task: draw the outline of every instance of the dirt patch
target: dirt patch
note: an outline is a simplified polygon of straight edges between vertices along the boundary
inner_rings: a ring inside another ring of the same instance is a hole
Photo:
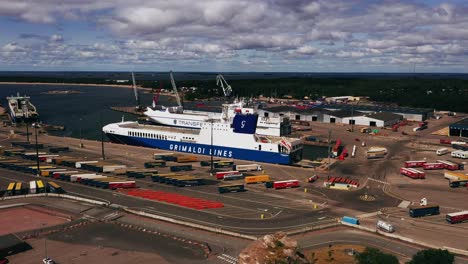
[[[303,252],[307,259],[313,263],[320,264],[353,264],[357,263],[354,258],[354,255],[348,253],[352,251],[357,252],[363,252],[366,247],[358,245],[342,244],[344,245],[334,245],[320,248],[316,249],[306,250]],[[314,259],[317,262],[313,262]]]
[[[83,227],[70,230],[48,236],[48,240],[54,240],[77,245],[87,245],[96,248],[113,248],[122,251],[156,253],[171,263],[187,263],[205,260],[204,253],[202,249],[198,246],[185,243],[175,240],[171,236],[157,235],[132,229],[125,228],[115,224],[95,223]],[[129,262],[132,263],[142,263],[140,262]]]
[[[65,223],[70,221],[62,214],[58,215],[50,214],[47,210],[42,208],[28,207],[17,207],[5,209],[0,211],[0,235],[12,233],[16,233],[24,231],[31,230],[53,226]]]
[[[79,245],[58,241],[39,239],[35,240],[28,240],[28,243],[34,248],[26,252],[8,257],[11,263],[17,263],[30,264],[41,263],[41,261],[45,255],[47,246],[47,255],[49,256],[58,263],[64,263],[113,264],[136,263],[156,263],[167,264],[172,263],[167,261],[157,254],[144,252],[128,251],[113,248],[90,246],[92,245]]]

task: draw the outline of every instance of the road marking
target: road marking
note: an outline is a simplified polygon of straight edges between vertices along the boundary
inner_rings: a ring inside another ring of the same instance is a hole
[[[229,263],[233,264],[237,264],[238,263],[238,259],[234,257],[223,253],[223,254],[217,256],[217,258]]]
[[[111,220],[121,215],[117,212],[113,212],[113,213],[108,214],[101,218],[104,220]]]
[[[281,210],[275,214],[270,217],[273,218],[277,216],[281,213],[282,213],[283,210]]]
[[[373,181],[378,182],[384,184],[389,184],[389,183],[385,181],[379,180],[373,178],[369,178],[367,179]]]
[[[410,205],[410,201],[403,201],[397,206],[400,208],[406,208]]]
[[[94,220],[95,218],[95,217],[85,214],[84,214],[82,218],[85,219],[90,220]]]
[[[379,212],[381,211],[376,211],[378,212],[373,212],[359,215],[356,217],[361,218],[365,218],[375,216],[381,213]]]
[[[316,219],[321,220],[322,220],[326,218],[327,217],[321,217]]]

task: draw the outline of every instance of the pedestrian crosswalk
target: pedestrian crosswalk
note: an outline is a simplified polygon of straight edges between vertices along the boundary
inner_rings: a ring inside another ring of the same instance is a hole
[[[101,219],[105,221],[109,221],[114,220],[120,217],[121,215],[121,214],[117,212],[113,212],[111,213],[106,215],[101,218]]]
[[[237,264],[238,262],[238,258],[228,255],[223,253],[223,254],[217,256],[217,258],[231,264]]]

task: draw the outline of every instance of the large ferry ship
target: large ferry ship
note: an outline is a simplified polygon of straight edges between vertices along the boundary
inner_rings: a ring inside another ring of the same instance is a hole
[[[35,106],[30,102],[30,96],[20,96],[19,93],[15,96],[7,97],[9,110],[9,113],[13,122],[20,122],[22,121],[27,122],[36,121],[39,116]]]
[[[256,113],[256,107],[246,107],[244,101],[240,100],[229,104],[222,104],[222,112],[210,112],[187,110],[180,106],[170,107],[164,107],[160,109],[148,107],[144,113],[151,121],[157,124],[168,126],[186,128],[201,129],[204,121],[213,120],[216,122],[222,122],[232,120],[236,114],[252,114]],[[288,118],[282,117],[262,117],[257,120],[256,133],[260,135],[277,136],[285,136],[291,134],[291,124]]]
[[[171,151],[188,153],[235,159],[247,160],[279,164],[292,164],[302,159],[302,140],[297,138],[291,138],[260,135],[256,134],[257,123],[258,115],[252,114],[246,115],[238,114],[233,117],[232,122],[222,122],[210,120],[206,121],[200,121],[200,129],[184,128],[140,124],[137,122],[123,122],[109,124],[103,127],[103,131],[112,142],[162,149]]]

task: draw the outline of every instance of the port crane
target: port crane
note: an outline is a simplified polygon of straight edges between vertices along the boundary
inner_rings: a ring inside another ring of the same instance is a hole
[[[170,78],[172,87],[176,98],[177,104],[179,107],[183,107],[181,101],[181,100],[178,93],[177,88],[175,84],[175,81],[174,80],[172,71],[170,71]]]
[[[232,90],[231,86],[229,85],[221,74],[218,74],[216,77],[216,85],[221,87],[223,90],[224,96],[227,97],[231,94]]]
[[[161,81],[159,84],[159,88],[155,89],[153,93],[154,93],[152,107],[155,108],[159,100],[160,94],[163,89],[163,84]]]
[[[136,108],[136,111],[141,111],[143,110],[141,105],[140,102],[138,88],[137,88],[135,79],[134,72],[131,73],[132,79],[132,81],[135,99],[137,104],[135,108]]]

